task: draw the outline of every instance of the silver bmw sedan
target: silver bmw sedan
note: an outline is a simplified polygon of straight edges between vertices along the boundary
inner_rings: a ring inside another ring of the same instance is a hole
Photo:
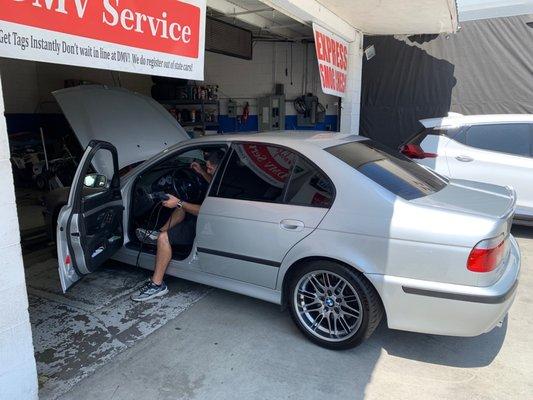
[[[466,181],[450,180],[369,139],[354,135],[293,131],[248,135],[218,135],[190,140],[179,124],[155,100],[120,89],[89,85],[54,93],[82,144],[87,146],[73,182],[67,202],[62,208],[57,221],[59,271],[63,290],[98,268],[110,258],[153,270],[155,246],[142,242],[135,234],[137,228],[157,230],[168,217],[155,212],[161,200],[156,193],[174,193],[201,203],[192,245],[175,247],[167,274],[272,302],[287,308],[295,324],[308,339],[330,349],[344,349],[356,346],[370,336],[385,315],[389,328],[443,335],[474,336],[491,330],[505,317],[515,297],[520,267],[520,251],[510,231],[517,196],[511,188]],[[191,162],[204,163],[206,154],[215,149],[225,154],[211,182],[202,184],[190,168]],[[135,165],[123,176],[119,170]]]

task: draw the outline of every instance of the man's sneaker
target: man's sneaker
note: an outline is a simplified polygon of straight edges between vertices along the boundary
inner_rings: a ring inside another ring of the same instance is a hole
[[[154,298],[162,296],[168,293],[168,288],[164,282],[160,285],[156,285],[150,280],[140,287],[138,293],[131,296],[131,300],[139,302],[146,301]]]
[[[159,231],[157,230],[149,230],[142,228],[137,228],[135,232],[137,237],[140,242],[147,244],[156,244],[158,239]]]

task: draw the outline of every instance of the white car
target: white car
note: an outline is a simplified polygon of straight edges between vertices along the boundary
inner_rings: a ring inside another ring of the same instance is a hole
[[[522,114],[512,115],[479,115],[465,116],[451,112],[448,117],[425,119],[420,121],[426,129],[407,140],[400,148],[401,152],[421,164],[431,168],[441,174],[454,179],[462,179],[482,182],[511,187],[517,192],[517,206],[514,223],[533,226],[533,115]]]
[[[474,182],[448,180],[397,153],[361,136],[323,132],[278,132],[250,135],[217,135],[190,140],[174,118],[152,99],[123,90],[88,85],[54,93],[71,125],[86,150],[75,175],[67,204],[62,209],[58,218],[57,243],[60,278],[64,290],[111,259],[153,270],[155,246],[141,242],[134,232],[139,227],[158,230],[169,216],[155,193],[173,193],[191,203],[201,204],[192,244],[175,247],[167,274],[287,306],[298,328],[312,341],[332,349],[352,348],[370,335],[385,314],[390,328],[445,335],[472,336],[489,331],[504,318],[515,297],[520,267],[520,252],[510,230],[516,199],[514,191],[502,187]],[[189,168],[192,161],[204,163],[205,155],[214,150],[226,153],[210,184]],[[126,174],[120,177],[119,169],[143,161]]]

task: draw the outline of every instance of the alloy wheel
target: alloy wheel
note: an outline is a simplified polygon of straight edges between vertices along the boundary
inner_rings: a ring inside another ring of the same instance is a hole
[[[361,325],[363,317],[363,310],[360,298],[357,292],[350,282],[341,276],[330,271],[318,270],[306,274],[296,284],[293,299],[298,318],[304,327],[312,334],[325,341],[337,342],[345,340],[353,336],[358,330]]]

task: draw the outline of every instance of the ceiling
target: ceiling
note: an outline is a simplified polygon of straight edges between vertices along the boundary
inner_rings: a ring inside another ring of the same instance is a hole
[[[316,0],[321,4],[333,12],[351,25],[367,34],[422,34],[451,32],[457,29],[457,9],[455,0]]]
[[[313,40],[313,32],[310,24],[303,24],[257,0],[209,0],[207,3],[207,15],[225,21],[252,31],[255,39],[274,40],[286,40],[297,41],[307,39]]]
[[[432,34],[456,31],[458,23],[456,1],[452,0],[261,0],[207,0],[207,11],[208,15],[251,30],[255,39],[274,40],[296,40],[313,39],[312,22],[321,23],[320,19],[324,14],[328,14],[329,27],[334,31],[340,25],[361,31],[365,34]]]

